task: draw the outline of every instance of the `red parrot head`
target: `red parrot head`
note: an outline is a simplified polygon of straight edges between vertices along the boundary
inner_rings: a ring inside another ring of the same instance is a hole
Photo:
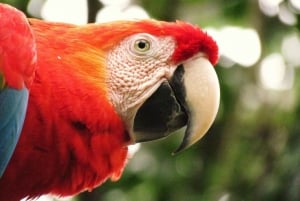
[[[44,50],[39,54],[51,62],[67,62],[63,64],[68,66],[68,70],[79,74],[99,88],[105,88],[107,98],[123,121],[133,143],[153,140],[165,137],[182,127],[187,126],[184,139],[177,151],[184,149],[199,140],[208,130],[215,118],[218,109],[220,96],[218,79],[213,66],[218,60],[218,48],[216,42],[206,33],[198,27],[181,21],[173,22],[167,22],[152,20],[130,21],[118,21],[100,24],[91,24],[83,26],[78,26],[55,23],[47,23],[31,20],[36,33],[40,36],[37,44],[44,44],[42,48],[52,52],[53,57],[49,57],[49,53]],[[52,41],[49,47],[49,37]]]
[[[219,104],[219,86],[216,74],[212,65],[216,64],[218,56],[218,48],[214,40],[198,27],[187,23],[178,21],[173,23],[150,20],[136,21],[117,22],[102,26],[100,37],[95,39],[96,43],[105,44],[102,49],[108,50],[105,60],[108,71],[107,85],[110,100],[125,123],[133,142],[140,142],[162,138],[187,124],[185,136],[183,142],[176,152],[181,150],[196,142],[205,134],[215,118]],[[110,35],[105,35],[106,29],[112,31]]]

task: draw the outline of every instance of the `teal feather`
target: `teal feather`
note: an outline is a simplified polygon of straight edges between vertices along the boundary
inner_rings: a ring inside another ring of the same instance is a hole
[[[23,125],[26,113],[28,101],[29,94],[27,89],[18,90],[10,88],[6,88],[0,92],[0,177],[2,176],[12,156],[19,138]]]

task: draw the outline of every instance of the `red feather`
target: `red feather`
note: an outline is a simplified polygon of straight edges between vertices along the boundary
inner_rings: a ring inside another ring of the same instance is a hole
[[[216,43],[212,37],[202,30],[197,26],[181,21],[177,21],[173,23],[161,21],[151,20],[144,20],[140,21],[118,21],[107,23],[101,24],[101,26],[95,24],[91,24],[85,27],[85,32],[80,33],[81,37],[88,39],[91,39],[91,35],[94,36],[93,40],[90,40],[91,45],[100,46],[105,50],[109,50],[124,38],[133,34],[146,32],[153,35],[158,36],[170,36],[174,38],[177,43],[177,45],[172,58],[173,62],[177,64],[186,60],[187,59],[200,52],[206,54],[210,62],[214,65],[217,63],[219,55],[218,54],[218,47]]]
[[[25,15],[20,11],[12,7],[5,4],[0,4],[0,25],[1,29],[0,36],[0,77],[3,73],[6,84],[11,87],[15,88],[20,89],[25,86],[29,87],[33,79],[36,66],[36,51],[34,38],[27,19]]]

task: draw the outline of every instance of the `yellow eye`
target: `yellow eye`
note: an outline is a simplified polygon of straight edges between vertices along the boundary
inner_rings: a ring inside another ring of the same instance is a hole
[[[139,39],[135,41],[134,45],[134,49],[139,52],[143,53],[148,51],[149,50],[151,45],[150,46],[150,42],[144,39]]]

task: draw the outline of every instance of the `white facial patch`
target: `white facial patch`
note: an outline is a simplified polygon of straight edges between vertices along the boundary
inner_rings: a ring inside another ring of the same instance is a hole
[[[126,38],[108,54],[107,60],[108,72],[109,76],[107,82],[109,89],[109,97],[117,112],[125,122],[131,124],[133,118],[139,106],[143,104],[146,99],[150,97],[163,81],[171,77],[176,68],[177,67],[170,63],[170,58],[175,50],[175,41],[170,37],[158,37],[145,33],[141,33],[130,36]]]

